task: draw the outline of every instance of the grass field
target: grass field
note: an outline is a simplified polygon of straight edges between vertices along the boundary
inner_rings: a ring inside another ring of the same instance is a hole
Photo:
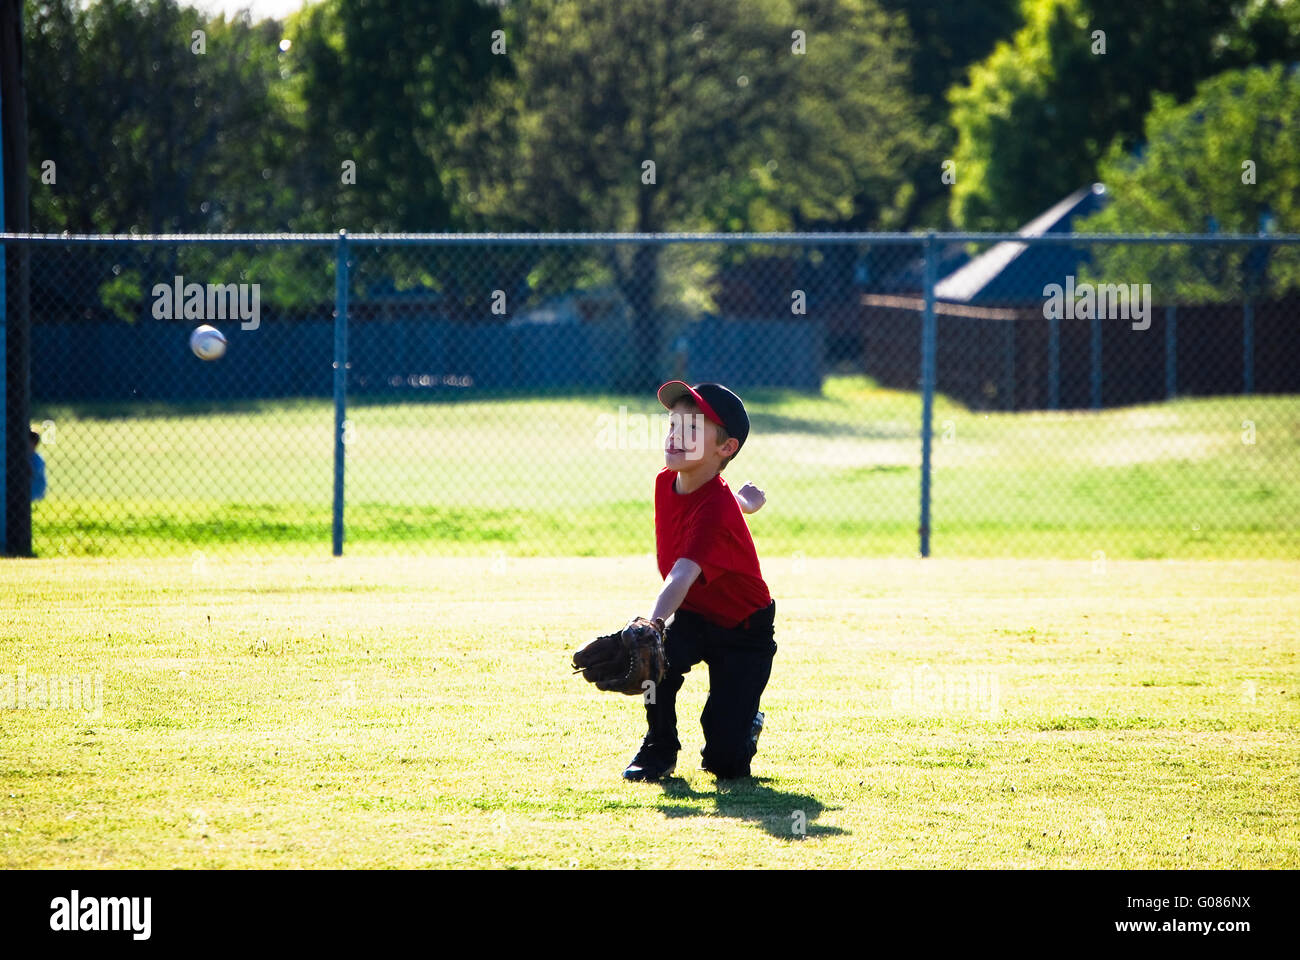
[[[1300,399],[1290,396],[1203,398],[1095,412],[983,414],[938,398],[934,421],[933,549],[936,555],[1212,559],[1228,557],[1300,559]],[[424,553],[493,556],[630,555],[649,549],[651,477],[663,462],[653,397],[579,396],[350,405],[347,453],[347,551],[356,554]],[[36,420],[47,420],[49,497],[34,508],[35,549],[38,555],[143,555],[204,553],[322,555],[330,544],[333,412],[329,401],[274,401],[201,408],[139,405],[109,408],[37,407]],[[736,483],[752,478],[768,491],[771,507],[751,520],[764,556],[914,556],[917,551],[920,410],[917,394],[883,389],[860,377],[829,378],[821,395],[759,390],[745,392],[755,430],[727,475]]]
[[[933,559],[915,560],[920,451],[917,396],[842,376],[816,396],[776,391],[747,393],[755,433],[727,476],[762,484],[770,503],[749,521],[778,607],[777,653],[755,780],[720,786],[697,768],[707,671],[693,672],[682,695],[679,775],[662,786],[625,784],[618,775],[644,732],[639,701],[595,692],[565,668],[574,646],[645,608],[659,586],[652,557],[651,480],[662,461],[656,407],[644,397],[486,398],[460,402],[352,403],[347,438],[347,557],[329,560],[333,408],[320,400],[190,407],[45,408],[49,495],[34,512],[36,561],[0,561],[0,864],[11,867],[290,866],[1300,867],[1300,637],[1300,404],[1295,397],[1204,398],[1093,412],[982,414],[939,399],[935,414]]]
[[[1300,867],[1300,637],[1300,562],[1275,560],[1220,562],[769,558],[764,565],[778,603],[778,655],[764,704],[768,719],[752,781],[721,787],[697,769],[705,674],[692,672],[682,695],[679,776],[663,785],[625,784],[618,776],[643,731],[639,701],[595,692],[565,668],[571,647],[648,604],[659,580],[648,556],[613,559],[214,559],[200,572],[188,560],[0,560],[0,669],[24,682],[86,674],[101,677],[102,709],[0,708],[0,866],[9,867],[733,866],[842,867]]]

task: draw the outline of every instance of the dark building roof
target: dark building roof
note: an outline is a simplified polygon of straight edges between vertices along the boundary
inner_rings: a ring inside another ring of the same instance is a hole
[[[1089,258],[1088,246],[1030,245],[1009,241],[995,245],[943,278],[935,287],[935,295],[938,300],[976,305],[1009,305],[1042,301],[1044,285],[1063,282],[1067,275],[1076,273],[1078,266]],[[1055,233],[1071,233],[1074,219],[1098,211],[1106,201],[1105,187],[1099,183],[1077,190],[1019,229],[1018,235],[1029,237]]]

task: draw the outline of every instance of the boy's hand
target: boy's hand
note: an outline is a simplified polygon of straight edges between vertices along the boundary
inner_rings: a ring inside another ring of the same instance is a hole
[[[747,514],[755,512],[765,504],[766,498],[764,491],[751,482],[746,482],[735,493],[743,512]]]

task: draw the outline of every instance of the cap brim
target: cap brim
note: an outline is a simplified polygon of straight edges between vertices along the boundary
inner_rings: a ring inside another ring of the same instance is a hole
[[[698,398],[693,390],[684,381],[669,381],[658,389],[658,399],[665,408],[671,408],[673,404],[685,397],[690,397],[694,400]]]
[[[711,421],[722,426],[723,421],[711,405],[697,392],[683,381],[670,381],[659,388],[658,399],[665,408],[671,409],[673,405],[683,399],[689,399],[698,406],[703,414]]]

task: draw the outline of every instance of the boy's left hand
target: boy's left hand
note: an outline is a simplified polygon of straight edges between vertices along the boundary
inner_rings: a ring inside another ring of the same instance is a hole
[[[743,512],[752,513],[761,508],[766,502],[765,492],[751,482],[746,482],[736,492],[736,496],[742,507]]]

